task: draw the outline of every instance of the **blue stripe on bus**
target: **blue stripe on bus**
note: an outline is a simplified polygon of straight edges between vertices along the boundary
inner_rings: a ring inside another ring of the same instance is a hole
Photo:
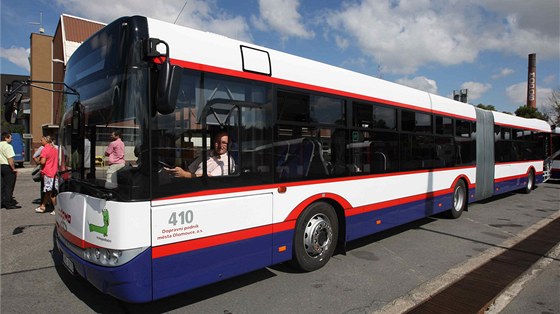
[[[526,187],[528,178],[524,175],[513,179],[495,182],[494,189],[494,195],[497,195],[510,192],[515,191],[522,189]],[[535,175],[535,184],[541,184],[544,180],[544,175],[541,173]]]
[[[453,193],[448,193],[434,197],[402,204],[347,217],[346,240],[350,241],[401,225],[420,219],[443,212],[452,208],[453,200]],[[469,202],[474,202],[475,188],[469,189]]]
[[[225,244],[193,251],[153,259],[154,299],[162,298],[209,284],[272,265],[290,260],[292,257],[293,229],[272,234]],[[284,250],[280,251],[277,248],[286,246]]]
[[[272,235],[266,235],[245,240],[167,256],[152,260],[153,266],[153,283],[154,299],[162,298],[229,278],[265,267],[272,263]]]
[[[294,229],[188,252],[152,259],[151,249],[146,250],[130,262],[120,267],[108,268],[82,261],[75,254],[59,243],[60,247],[73,262],[78,273],[103,292],[130,302],[145,302],[169,296],[285,261],[292,259]],[[449,193],[438,196],[346,217],[346,240],[350,241],[448,210],[452,207],[453,193]],[[527,177],[522,177],[495,183],[496,194],[517,190],[526,185]],[[469,190],[469,202],[474,201],[475,188]],[[535,182],[540,183],[543,179],[543,174],[537,174]],[[153,297],[152,294],[152,275],[153,277]],[[278,251],[280,247],[284,247],[282,251]],[[152,265],[153,276],[150,270]]]

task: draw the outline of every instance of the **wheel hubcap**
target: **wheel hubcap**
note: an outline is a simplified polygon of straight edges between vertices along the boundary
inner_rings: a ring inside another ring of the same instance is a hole
[[[530,172],[528,178],[527,188],[528,190],[532,190],[533,188],[533,174],[534,173]]]
[[[455,211],[459,211],[463,208],[465,200],[465,192],[463,187],[462,186],[458,186],[455,188],[454,197],[454,209]]]
[[[331,224],[328,218],[322,215],[318,214],[310,219],[305,229],[304,234],[304,243],[305,249],[307,253],[310,257],[316,257],[320,256],[327,251],[332,242],[333,234]]]

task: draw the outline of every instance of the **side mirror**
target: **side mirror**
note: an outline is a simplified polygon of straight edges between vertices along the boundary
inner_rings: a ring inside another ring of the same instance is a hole
[[[171,65],[167,57],[164,62],[158,66],[159,71],[158,78],[156,100],[156,107],[158,112],[162,114],[169,114],[174,112],[182,73],[182,68],[177,66]]]
[[[183,68],[171,65],[169,59],[169,47],[166,42],[156,38],[149,38],[144,41],[144,49],[145,57],[158,59],[160,62],[157,67],[158,72],[155,103],[157,111],[162,114],[169,114],[174,112]],[[160,53],[156,47],[161,44],[165,45],[166,49],[165,54]]]
[[[21,112],[21,102],[23,97],[23,93],[11,93],[13,94],[8,94],[7,98],[4,104],[4,117],[7,122],[14,124],[18,120],[18,116]]]

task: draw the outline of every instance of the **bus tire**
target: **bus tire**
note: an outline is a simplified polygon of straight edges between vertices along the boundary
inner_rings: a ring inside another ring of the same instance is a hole
[[[466,208],[467,204],[467,197],[468,193],[465,181],[459,179],[457,183],[453,189],[453,199],[452,208],[448,212],[449,218],[456,219],[460,217]]]
[[[533,170],[531,169],[530,169],[527,176],[527,181],[526,185],[522,190],[523,193],[525,194],[529,194],[534,189],[535,183],[535,175]]]
[[[324,266],[333,254],[337,244],[338,234],[338,221],[336,213],[334,209],[330,204],[323,202],[316,202],[307,207],[299,217],[296,223],[296,227],[293,248],[293,258],[291,262],[292,266],[307,272],[315,270]]]

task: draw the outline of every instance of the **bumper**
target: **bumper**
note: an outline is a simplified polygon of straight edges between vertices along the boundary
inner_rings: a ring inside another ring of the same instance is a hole
[[[56,246],[65,258],[65,264],[71,263],[75,273],[81,276],[102,292],[124,301],[134,303],[139,303],[148,302],[153,300],[152,290],[151,253],[151,249],[146,250],[129,262],[123,265],[115,267],[106,267],[87,262],[70,250],[64,242],[59,237],[55,229],[55,236]]]

